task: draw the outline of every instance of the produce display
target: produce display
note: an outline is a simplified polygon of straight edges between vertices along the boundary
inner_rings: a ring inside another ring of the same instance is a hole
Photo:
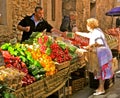
[[[0,52],[2,53],[4,60],[6,69],[7,68],[14,68],[25,74],[21,81],[21,85],[24,86],[26,86],[33,83],[34,82],[43,78],[47,76],[53,75],[57,72],[57,64],[58,64],[66,61],[70,61],[75,54],[77,47],[74,46],[69,44],[69,45],[64,42],[59,40],[55,40],[50,36],[46,35],[42,33],[34,32],[31,37],[30,39],[32,43],[33,44],[28,43],[30,44],[26,43],[30,41],[27,41],[23,44],[18,43],[14,44],[8,43],[4,43],[0,48],[1,48]],[[56,61],[57,63],[56,65]]]
[[[116,46],[119,46],[114,48],[118,48],[117,49],[120,54],[120,28],[113,28],[105,30],[105,34],[107,34],[113,37],[112,38],[111,37],[112,41],[114,36],[114,39],[115,37],[118,42],[118,45]]]
[[[5,66],[2,66],[0,69],[0,98],[2,98],[2,96],[5,96],[3,98],[14,98],[14,97],[10,92],[20,88],[22,87],[22,82],[21,84],[22,78],[26,75],[24,73],[19,71],[19,70],[12,68],[5,68]]]
[[[109,29],[104,32],[106,33],[104,33],[108,44],[111,49],[116,48],[114,47],[120,46],[119,43],[119,37],[118,39],[119,36],[117,35],[120,35],[118,32],[119,32],[119,29],[117,28],[115,29]],[[66,36],[67,40],[68,40],[72,41],[70,43],[78,47],[83,48],[83,47],[88,45],[89,41],[89,39],[88,38],[77,35],[70,32],[70,33],[68,37],[68,32]]]
[[[105,33],[113,36],[118,36],[119,34],[119,30],[120,32],[119,28],[111,28],[106,30],[105,29]]]
[[[13,43],[15,44],[9,43],[4,43],[0,48],[0,52],[1,52],[4,59],[5,66],[4,64],[4,69],[0,69],[0,73],[5,73],[5,74],[0,74],[0,82],[3,83],[8,84],[10,85],[6,85],[12,89],[16,90],[22,87],[26,87],[26,86],[45,78],[46,77],[52,76],[58,72],[59,71],[57,66],[59,65],[63,65],[63,64],[65,65],[61,67],[65,68],[63,67],[67,65],[67,64],[70,65],[72,60],[75,58],[80,57],[83,55],[79,49],[80,48],[88,45],[89,39],[79,36],[76,35],[72,33],[68,33],[65,38],[59,37],[55,38],[54,36],[47,35],[41,32],[33,32],[29,39],[27,40],[23,43]],[[115,38],[113,41],[114,45],[115,45],[116,42]],[[10,83],[6,82],[6,80],[11,80]],[[109,39],[108,35],[105,35],[107,39]],[[107,42],[111,44],[111,41],[107,40],[109,41]],[[6,74],[5,72],[5,71],[10,72]],[[13,82],[14,79],[17,82]],[[3,86],[5,84],[1,85]]]

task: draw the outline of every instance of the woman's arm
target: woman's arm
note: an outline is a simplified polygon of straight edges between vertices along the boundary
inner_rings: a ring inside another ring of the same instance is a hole
[[[75,32],[75,34],[81,36],[85,37],[90,38],[90,33],[80,32]]]

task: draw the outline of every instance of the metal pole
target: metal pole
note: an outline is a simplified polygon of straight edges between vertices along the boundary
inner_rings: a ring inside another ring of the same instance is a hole
[[[112,29],[113,25],[113,14],[112,16],[111,27]]]

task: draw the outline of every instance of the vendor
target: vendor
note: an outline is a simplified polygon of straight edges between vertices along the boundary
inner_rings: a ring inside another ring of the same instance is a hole
[[[21,43],[26,40],[28,40],[30,36],[32,33],[33,32],[44,32],[42,31],[51,32],[56,32],[60,33],[60,31],[54,28],[43,18],[44,14],[44,11],[42,7],[36,7],[35,10],[35,12],[30,16],[23,17],[25,18],[21,20],[18,24],[17,28],[21,31],[23,31],[21,42]]]

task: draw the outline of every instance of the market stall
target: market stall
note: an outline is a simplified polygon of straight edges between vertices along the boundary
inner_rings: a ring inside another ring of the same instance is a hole
[[[69,35],[64,39],[61,37],[54,37],[39,33],[37,32],[33,33],[29,40],[26,40],[24,44],[17,43],[15,44],[10,43],[6,43],[1,46],[1,51],[4,61],[4,68],[1,68],[1,72],[0,77],[1,84],[5,84],[3,83],[10,84],[8,86],[12,85],[11,88],[13,90],[9,90],[9,93],[15,94],[16,98],[45,98],[58,91],[62,88],[65,90],[66,83],[70,78],[71,73],[79,69],[84,67],[86,64],[86,52],[81,49],[81,50],[78,55],[75,50],[79,49],[83,45],[81,42],[79,48],[78,47],[78,45],[72,44],[72,42],[76,43],[74,39],[73,41],[73,36]],[[106,37],[111,48],[118,46],[117,39],[111,36],[106,34]],[[82,83],[82,89],[84,86],[85,80],[85,76],[84,79],[82,79],[76,82]],[[13,76],[11,82],[11,84],[5,81],[11,79],[10,77],[12,74]],[[83,39],[80,41],[84,42],[84,45],[88,45],[87,44],[87,42],[83,41]],[[20,74],[17,75],[19,76],[15,76],[15,72]],[[65,96],[65,91],[63,91],[63,96]],[[9,67],[9,71],[6,72],[6,68],[8,70]],[[17,70],[13,70],[13,68],[15,69]],[[60,95],[59,98],[61,98]],[[5,75],[3,74],[6,73]]]
[[[105,30],[105,34],[107,34],[117,39],[118,43],[116,46],[115,48],[115,46],[110,49],[115,49],[119,52],[117,53],[120,53],[120,28],[119,27],[117,28],[112,28]]]

